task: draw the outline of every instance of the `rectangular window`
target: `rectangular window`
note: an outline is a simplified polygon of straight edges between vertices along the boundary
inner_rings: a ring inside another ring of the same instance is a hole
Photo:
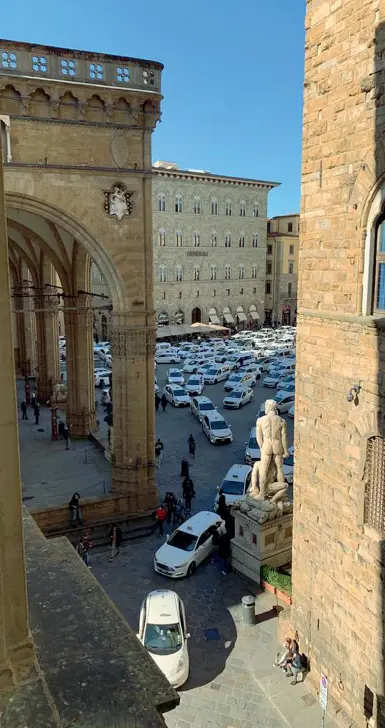
[[[294,272],[294,263],[293,261],[289,261],[289,274],[293,274]]]
[[[292,284],[290,281],[288,284],[288,297],[290,298],[292,295]]]
[[[240,291],[240,295],[244,295],[244,290],[243,287]]]
[[[268,244],[267,247],[267,255],[272,255],[273,251],[273,249],[272,244]]]
[[[180,290],[178,297],[180,300],[182,297],[182,293]]]
[[[272,264],[271,262],[267,262],[266,265],[266,273],[267,275],[271,275],[272,273]]]
[[[257,290],[255,286],[253,289],[253,294],[256,294]]]
[[[230,296],[230,289],[227,289],[227,296]]]
[[[162,298],[165,299],[166,299],[166,292],[162,292]]]
[[[267,232],[270,233],[271,231],[271,222],[268,222],[267,225]]]
[[[265,286],[265,293],[267,294],[271,294],[271,281],[266,281]]]
[[[294,255],[294,245],[290,245],[289,249],[289,253],[290,255]]]
[[[216,290],[213,290],[212,292],[212,296],[215,297],[216,297]]]
[[[385,262],[378,263],[377,272],[377,281],[376,286],[377,290],[376,301],[376,308],[379,310],[385,310]]]
[[[199,298],[199,291],[196,292],[196,297]]]
[[[290,234],[293,230],[293,223],[291,222],[289,223],[288,224],[288,231]]]

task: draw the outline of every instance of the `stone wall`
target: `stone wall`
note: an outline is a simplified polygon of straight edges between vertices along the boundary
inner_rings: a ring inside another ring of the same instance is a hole
[[[299,262],[299,296],[295,436],[296,458],[294,483],[295,503],[293,558],[293,628],[299,630],[301,650],[309,655],[312,680],[318,685],[321,670],[328,675],[332,704],[350,714],[359,726],[367,726],[366,717],[373,712],[372,726],[383,725],[384,668],[383,663],[383,598],[382,535],[364,523],[364,501],[368,440],[374,436],[383,437],[385,333],[383,329],[383,311],[373,312],[372,290],[376,217],[381,211],[385,168],[382,132],[384,105],[383,69],[385,4],[376,0],[307,0],[301,227]],[[361,385],[357,396],[348,402],[346,397],[355,384]]]

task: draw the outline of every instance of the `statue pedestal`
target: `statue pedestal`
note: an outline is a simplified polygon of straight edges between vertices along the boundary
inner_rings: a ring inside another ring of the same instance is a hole
[[[260,524],[259,509],[251,505],[247,509],[248,501],[240,507],[232,508],[231,512],[235,519],[235,536],[231,542],[231,564],[234,569],[256,583],[260,584],[260,566],[267,564],[275,568],[289,564],[292,559],[292,533],[293,515],[292,511],[275,517]]]

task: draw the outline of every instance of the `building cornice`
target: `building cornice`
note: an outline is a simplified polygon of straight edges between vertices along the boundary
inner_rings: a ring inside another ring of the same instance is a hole
[[[212,174],[204,172],[202,173],[198,172],[198,173],[187,170],[172,170],[157,168],[153,168],[153,175],[160,178],[169,179],[187,180],[196,182],[213,183],[227,185],[235,185],[241,187],[247,187],[271,190],[276,187],[280,186],[281,183],[268,181],[254,180],[246,178],[238,178]]]

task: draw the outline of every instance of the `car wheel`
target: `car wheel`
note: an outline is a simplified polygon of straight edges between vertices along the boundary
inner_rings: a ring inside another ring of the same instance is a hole
[[[239,405],[239,409],[241,409],[243,405],[242,401]]]
[[[192,576],[196,568],[196,566],[195,562],[192,562],[189,567],[187,572],[187,576],[189,577]]]
[[[171,358],[170,363],[176,363],[174,359],[173,361]]]
[[[214,384],[217,384],[218,380],[216,378],[214,381]]]

